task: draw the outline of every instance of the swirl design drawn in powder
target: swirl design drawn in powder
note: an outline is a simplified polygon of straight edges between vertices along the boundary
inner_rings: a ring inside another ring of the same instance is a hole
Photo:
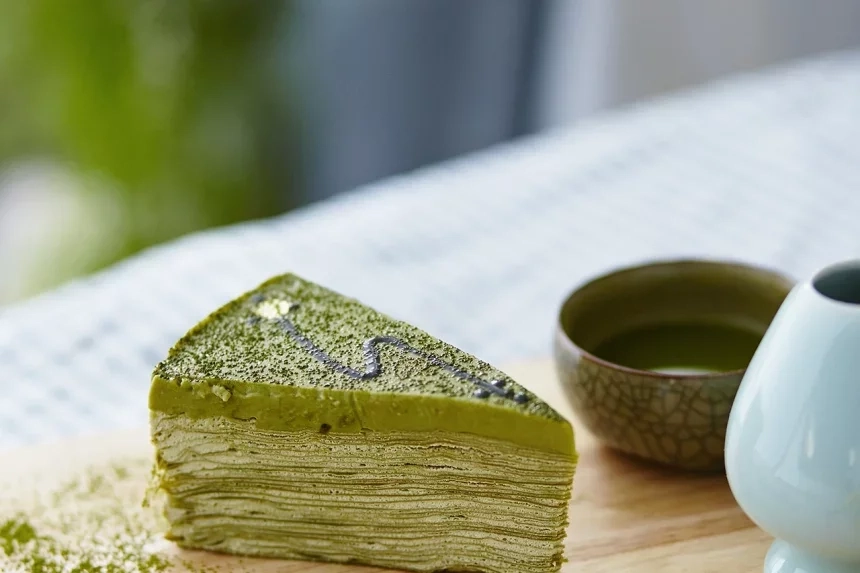
[[[511,399],[520,404],[528,402],[528,396],[523,393],[514,393],[512,389],[506,389],[507,384],[505,380],[495,379],[488,381],[463,370],[430,353],[410,345],[399,338],[388,336],[375,336],[363,341],[362,348],[365,365],[364,370],[355,369],[338,361],[300,332],[287,315],[299,304],[281,300],[267,300],[257,298],[251,301],[258,303],[257,313],[260,317],[276,322],[286,333],[315,359],[337,372],[359,380],[371,379],[381,375],[383,367],[380,358],[379,349],[380,345],[389,345],[401,351],[421,358],[432,365],[442,369],[459,379],[472,383],[478,387],[474,392],[474,397],[487,398],[492,394]],[[259,318],[255,316],[251,323],[259,322]]]

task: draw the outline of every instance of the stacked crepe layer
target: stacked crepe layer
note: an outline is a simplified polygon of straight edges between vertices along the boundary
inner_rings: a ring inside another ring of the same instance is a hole
[[[470,434],[446,432],[369,432],[260,431],[253,422],[217,417],[200,419],[152,412],[152,437],[158,451],[157,487],[164,496],[165,510],[171,526],[168,536],[182,546],[238,554],[292,559],[358,563],[419,571],[551,572],[559,570],[574,464],[570,457]]]

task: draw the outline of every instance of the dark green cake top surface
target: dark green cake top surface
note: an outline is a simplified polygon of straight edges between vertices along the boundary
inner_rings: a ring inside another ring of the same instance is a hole
[[[560,416],[544,402],[490,365],[404,322],[395,320],[356,301],[292,274],[286,274],[272,279],[219,309],[196,326],[174,345],[167,358],[156,367],[154,376],[163,380],[244,382],[309,388],[452,397],[471,402],[483,402],[533,415],[560,420]]]

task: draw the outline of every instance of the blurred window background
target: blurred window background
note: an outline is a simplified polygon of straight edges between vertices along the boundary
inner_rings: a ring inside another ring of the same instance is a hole
[[[280,214],[367,183],[543,130],[571,125],[594,114],[727,76],[860,44],[860,3],[850,0],[710,0],[699,2],[674,0],[311,0],[287,2],[267,0],[156,0],[149,2],[30,0],[0,4],[0,305],[31,296],[77,276],[90,273],[141,250],[191,232]]]

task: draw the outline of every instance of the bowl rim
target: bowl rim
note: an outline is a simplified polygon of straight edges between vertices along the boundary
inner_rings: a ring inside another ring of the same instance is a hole
[[[773,279],[778,283],[784,283],[787,295],[799,283],[789,275],[771,267],[738,260],[719,258],[667,258],[665,259],[654,259],[643,262],[618,266],[586,279],[569,291],[559,307],[556,317],[556,338],[561,339],[570,351],[578,354],[592,362],[606,368],[630,374],[661,380],[714,380],[742,376],[747,368],[713,372],[691,373],[668,373],[642,369],[622,365],[599,357],[576,344],[565,329],[563,323],[564,311],[570,300],[584,289],[602,280],[623,274],[655,268],[688,267],[704,267],[734,269],[749,271],[762,276]]]

